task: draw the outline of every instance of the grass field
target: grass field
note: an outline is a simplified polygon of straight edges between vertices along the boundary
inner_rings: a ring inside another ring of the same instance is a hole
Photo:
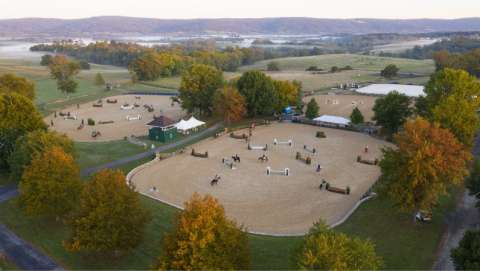
[[[19,268],[17,267],[9,261],[0,253],[0,271],[7,270],[18,270]]]
[[[81,71],[75,78],[79,85],[76,92],[68,95],[64,94],[57,90],[56,83],[50,76],[46,67],[40,66],[37,60],[33,59],[0,59],[0,74],[7,73],[14,73],[20,76],[23,76],[35,82],[36,86],[36,103],[42,113],[46,114],[54,110],[58,110],[72,104],[81,103],[109,96],[121,94],[132,90],[150,92],[158,91],[169,92],[173,92],[176,90],[169,88],[160,88],[156,86],[149,86],[142,84],[138,84],[132,85],[130,80],[131,76],[127,69],[105,65],[91,65],[91,70]],[[119,87],[112,91],[105,91],[104,86],[95,86],[94,81],[97,73],[101,73],[106,82],[119,86]]]
[[[446,197],[436,212],[432,224],[413,224],[409,214],[403,214],[392,211],[392,205],[388,200],[381,198],[374,199],[362,205],[350,219],[335,230],[364,238],[369,238],[376,244],[377,252],[385,261],[384,269],[430,269],[435,255],[435,251],[440,240],[443,229],[442,221],[447,212],[451,210],[455,201],[455,197]],[[0,205],[0,222],[4,223],[22,237],[43,250],[54,258],[64,266],[73,269],[149,269],[161,251],[161,244],[164,233],[172,230],[172,221],[179,210],[142,196],[141,200],[144,207],[149,210],[153,218],[147,229],[145,240],[139,247],[126,256],[114,261],[103,259],[92,259],[84,258],[77,254],[67,252],[62,248],[61,241],[68,236],[68,231],[63,225],[44,219],[33,219],[24,216],[14,200],[4,203]],[[294,269],[295,265],[292,255],[301,242],[301,237],[278,237],[249,235],[252,264],[252,269],[260,270],[273,269]],[[126,172],[140,163],[133,163],[123,168]]]
[[[131,143],[126,140],[118,140],[120,141],[102,142],[75,142],[75,146],[77,161],[82,169],[91,167],[103,164],[126,157],[134,155],[146,151],[143,147],[135,145]]]
[[[283,58],[258,62],[252,65],[241,67],[239,71],[256,70],[266,70],[269,62],[274,61],[279,63],[281,71],[277,72],[267,72],[272,78],[280,80],[297,80],[303,83],[304,90],[310,91],[325,90],[346,83],[357,83],[361,84],[394,82],[408,84],[425,84],[428,80],[430,74],[434,72],[433,60],[416,60],[395,58],[391,58],[346,54],[339,54],[337,55],[327,55]],[[413,73],[416,76],[395,78],[391,80],[386,80],[380,76],[380,71],[389,64],[396,64],[400,69],[400,73],[405,74]],[[304,70],[313,65],[328,71],[332,66],[343,67],[349,65],[355,70],[335,73],[313,74]]]

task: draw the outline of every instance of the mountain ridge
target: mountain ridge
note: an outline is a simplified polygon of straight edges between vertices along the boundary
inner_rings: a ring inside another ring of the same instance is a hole
[[[206,19],[162,19],[118,16],[99,16],[90,18],[72,19],[36,18],[0,19],[0,36],[17,35],[31,36],[40,35],[79,35],[132,34],[144,35],[161,34],[200,34],[227,33],[231,34],[312,35],[357,34],[390,33],[403,33],[407,34],[441,32],[480,31],[480,17],[453,19],[374,19],[369,18],[347,19],[327,19],[303,17],[255,18],[228,18]]]

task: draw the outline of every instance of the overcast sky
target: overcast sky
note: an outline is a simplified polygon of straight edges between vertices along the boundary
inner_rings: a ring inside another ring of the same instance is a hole
[[[107,15],[115,15],[158,18],[248,18],[271,17],[305,17],[328,18],[447,18],[474,17],[480,17],[480,0],[338,0],[238,0],[234,1],[226,0],[73,0],[0,0],[0,18],[42,17],[47,18],[80,18]]]

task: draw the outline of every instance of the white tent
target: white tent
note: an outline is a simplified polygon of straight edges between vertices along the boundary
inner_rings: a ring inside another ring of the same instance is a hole
[[[197,120],[196,118],[192,116],[187,122],[195,128],[196,128],[200,126],[205,125],[205,122]]]
[[[334,126],[340,126],[344,127],[350,125],[350,120],[346,118],[337,116],[327,115],[323,115],[319,117],[314,119],[313,121],[320,124]]]
[[[378,95],[386,95],[391,92],[396,91],[407,96],[412,97],[417,97],[425,95],[424,90],[424,86],[412,85],[389,84],[374,84],[355,90],[360,93]]]
[[[206,124],[205,123],[205,122],[200,121],[193,117],[190,118],[190,119],[186,121],[182,119],[181,121],[174,125],[181,133],[187,133],[191,130],[197,129],[199,127]]]

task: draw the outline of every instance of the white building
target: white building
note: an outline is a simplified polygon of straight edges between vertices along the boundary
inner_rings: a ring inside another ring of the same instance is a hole
[[[333,127],[345,127],[349,126],[351,122],[350,119],[345,118],[343,117],[328,115],[323,115],[314,119],[313,120],[316,124],[321,125]]]
[[[400,93],[410,97],[414,97],[425,96],[424,87],[425,86],[413,85],[388,84],[373,84],[356,90],[357,92],[365,94],[382,95],[386,95],[391,92],[396,91]]]

